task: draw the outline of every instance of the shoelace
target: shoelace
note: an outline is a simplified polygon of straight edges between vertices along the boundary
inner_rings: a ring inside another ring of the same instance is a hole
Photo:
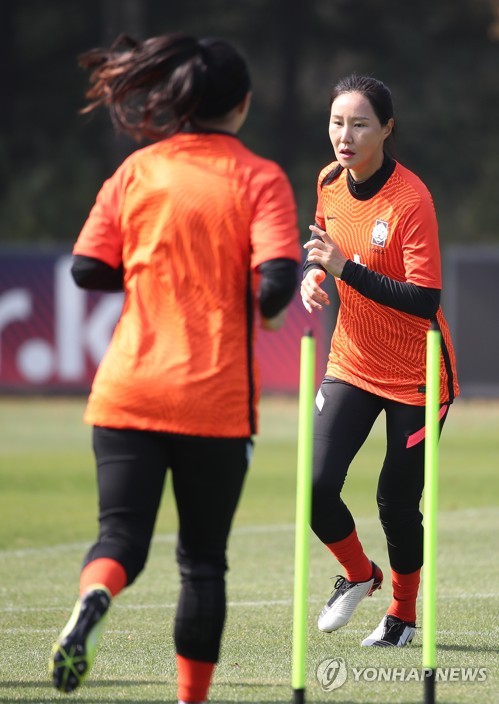
[[[335,590],[340,590],[344,591],[352,585],[358,583],[349,581],[342,575],[337,575],[331,579],[336,579],[334,587]],[[374,578],[375,583],[376,581],[376,576],[373,572],[373,576],[370,578]]]
[[[388,636],[392,631],[395,632],[404,628],[410,624],[402,621],[395,621],[389,618],[387,618],[385,626],[385,630],[384,637]]]
[[[341,590],[345,590],[351,584],[344,576],[340,575],[336,575],[335,579],[336,579],[334,586],[335,591]]]

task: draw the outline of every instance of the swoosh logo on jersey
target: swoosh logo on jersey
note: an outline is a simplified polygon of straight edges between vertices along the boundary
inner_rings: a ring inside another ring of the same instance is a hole
[[[336,216],[326,216],[326,220],[332,220],[336,219]]]

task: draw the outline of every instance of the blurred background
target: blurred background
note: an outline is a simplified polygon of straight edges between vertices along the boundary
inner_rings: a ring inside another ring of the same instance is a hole
[[[333,157],[327,133],[329,96],[336,79],[351,72],[373,75],[390,85],[394,98],[398,135],[398,158],[424,180],[433,194],[439,220],[444,268],[444,308],[453,332],[464,396],[499,396],[499,372],[496,351],[499,345],[499,0],[420,0],[416,4],[391,0],[181,0],[44,0],[0,0],[0,57],[3,95],[0,117],[0,392],[86,390],[109,337],[121,304],[120,296],[76,292],[68,274],[71,248],[102,183],[137,144],[115,134],[106,113],[81,117],[87,77],[77,66],[77,55],[91,48],[110,44],[120,32],[139,38],[174,31],[228,38],[246,55],[253,73],[253,109],[240,137],[253,150],[282,164],[295,188],[303,240],[314,212],[317,174]],[[294,344],[308,321],[297,301],[277,344],[261,334],[259,343],[264,391],[296,390],[298,345]],[[312,321],[325,350],[333,323],[331,318]]]

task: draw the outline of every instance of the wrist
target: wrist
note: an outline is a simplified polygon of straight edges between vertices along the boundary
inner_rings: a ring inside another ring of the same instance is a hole
[[[267,318],[261,315],[261,325],[262,329],[270,331],[275,331],[280,329],[283,325],[285,321],[286,315],[286,308],[279,313],[275,316],[271,318]]]
[[[341,273],[339,278],[344,281],[348,283],[350,279],[354,273],[357,266],[356,263],[349,259],[345,259]]]

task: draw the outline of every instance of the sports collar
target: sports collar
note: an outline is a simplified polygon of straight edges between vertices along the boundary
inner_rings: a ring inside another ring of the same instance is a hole
[[[397,162],[385,153],[383,163],[379,170],[366,180],[362,182],[356,182],[347,169],[347,184],[350,194],[356,199],[362,201],[367,200],[375,196],[387,182],[395,169]]]

